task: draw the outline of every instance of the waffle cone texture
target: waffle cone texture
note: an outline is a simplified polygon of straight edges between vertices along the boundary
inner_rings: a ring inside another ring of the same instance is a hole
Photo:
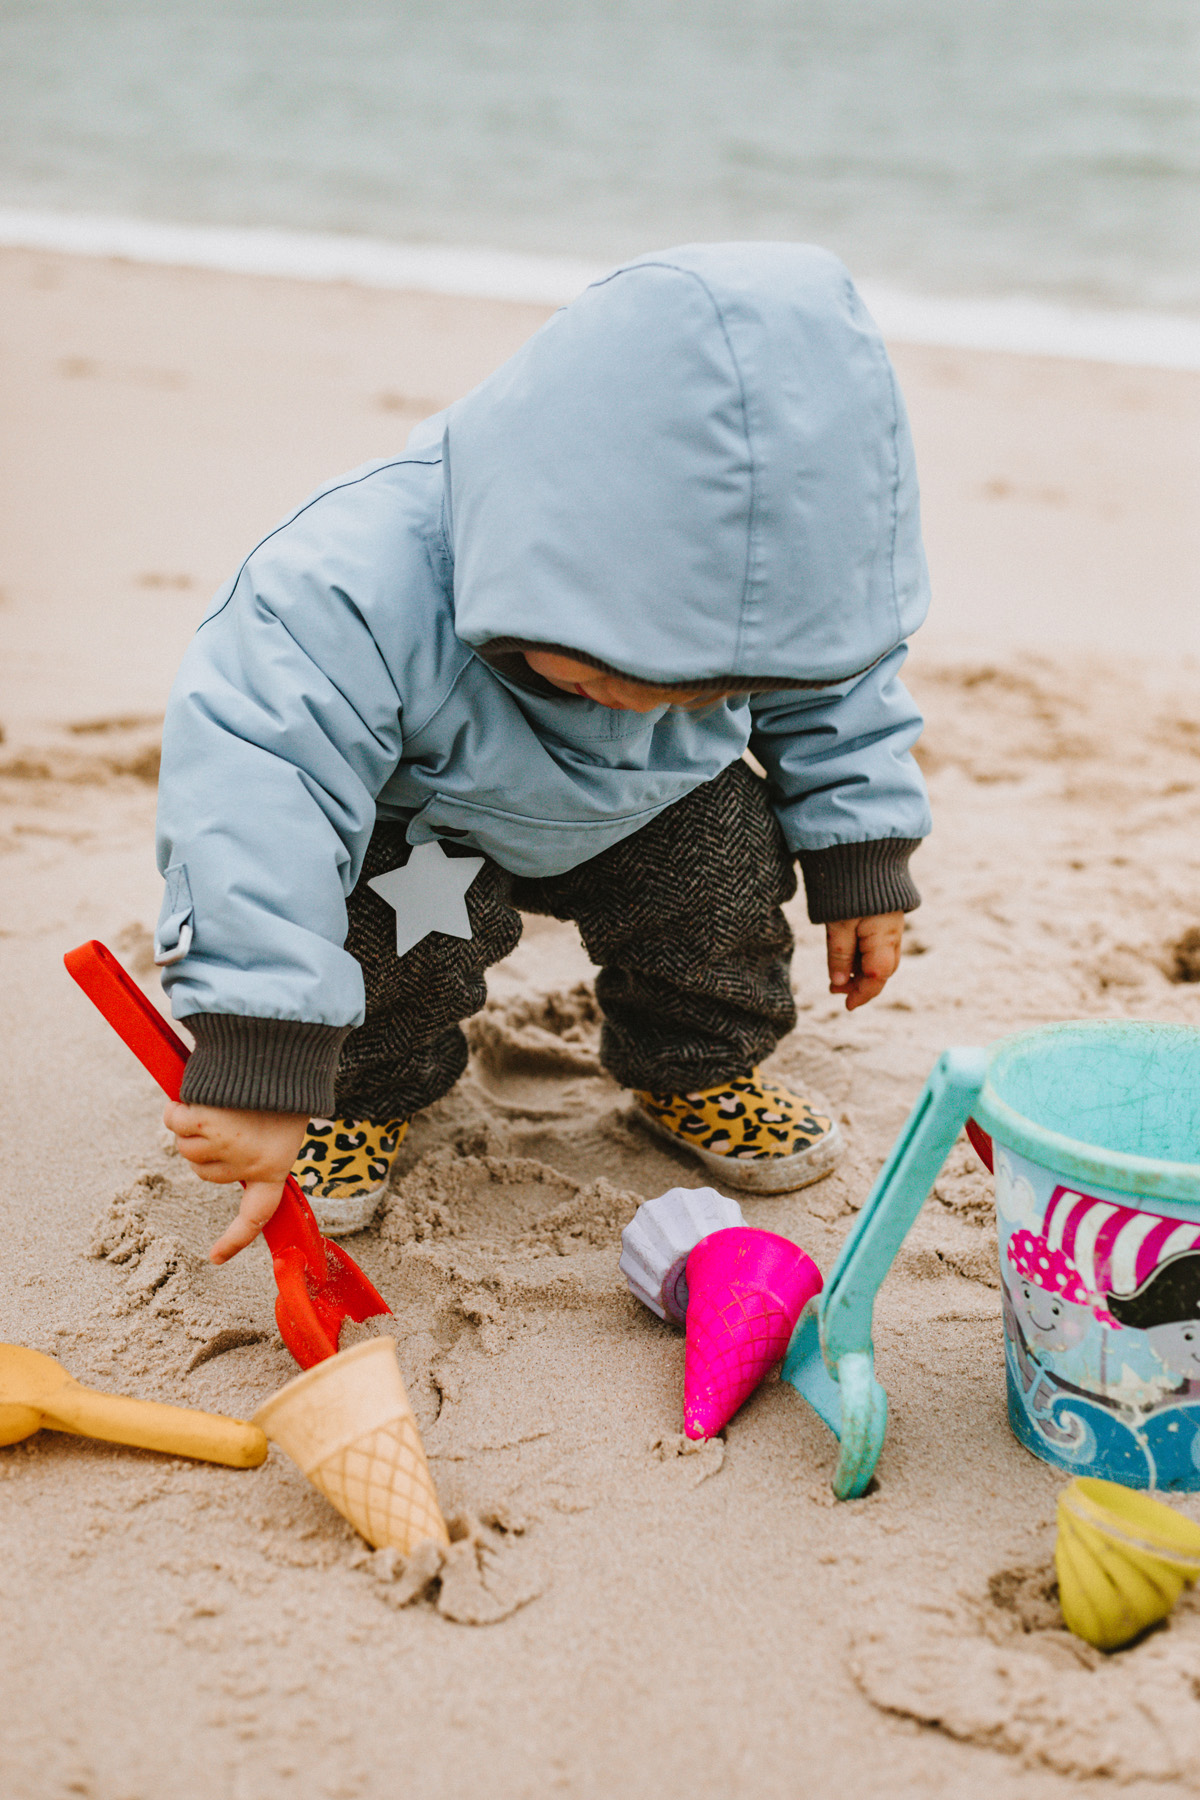
[[[447,1544],[448,1535],[424,1451],[396,1359],[396,1344],[392,1338],[374,1338],[312,1367],[267,1402],[255,1416],[255,1423],[290,1456],[313,1485],[374,1547],[392,1546],[406,1556],[424,1538]]]
[[[771,1233],[743,1226],[714,1232],[695,1247],[687,1261],[688,1302],[686,1324],[684,1431],[690,1439],[715,1436],[782,1357],[805,1303],[821,1289],[822,1279],[815,1263],[795,1243]]]

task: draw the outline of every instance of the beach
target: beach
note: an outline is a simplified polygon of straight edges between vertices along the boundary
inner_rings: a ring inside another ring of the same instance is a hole
[[[1050,1594],[1057,1473],[1009,1434],[990,1179],[959,1143],[878,1298],[874,1345],[892,1411],[875,1489],[858,1503],[833,1502],[834,1440],[793,1391],[774,1378],[699,1452],[681,1440],[683,1339],[635,1303],[617,1269],[620,1230],[641,1199],[705,1176],[645,1133],[597,1062],[591,971],[572,927],[537,918],[493,978],[464,1081],[413,1125],[379,1223],[348,1246],[393,1306],[400,1358],[444,1507],[475,1546],[474,1580],[414,1599],[276,1450],[261,1471],[229,1471],[45,1433],[0,1452],[0,1514],[9,1561],[0,1635],[6,1714],[0,1776],[13,1800],[276,1800],[276,1796],[643,1796],[976,1795],[1003,1800],[1200,1790],[1200,1603],[1185,1596],[1166,1629],[1106,1660],[1065,1633]],[[167,1150],[154,1087],[61,969],[65,949],[99,936],[157,996],[149,944],[162,890],[152,856],[157,733],[174,668],[211,594],[253,544],[321,481],[400,448],[416,420],[468,390],[541,324],[548,307],[9,250],[0,252],[1,496],[0,986],[5,996],[0,1337],[51,1353],[93,1386],[248,1416],[295,1372],[273,1325],[270,1265],[260,1245],[220,1272],[203,1260],[232,1196],[198,1183]],[[936,824],[913,866],[925,903],[909,922],[903,968],[878,1002],[848,1017],[824,990],[822,938],[792,903],[800,1023],[768,1068],[828,1101],[850,1144],[839,1171],[803,1192],[745,1203],[749,1220],[800,1241],[826,1271],[938,1053],[1060,1017],[1139,1017],[1200,1024],[1200,988],[1174,947],[1200,920],[1200,527],[1200,373],[895,343],[891,347],[913,421],[936,603],[909,661]]]

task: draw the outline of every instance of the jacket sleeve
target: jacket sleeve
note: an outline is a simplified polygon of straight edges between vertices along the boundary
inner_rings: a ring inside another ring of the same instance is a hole
[[[356,960],[342,948],[347,928],[346,897],[357,879],[373,826],[375,797],[396,765],[401,751],[401,696],[345,567],[335,568],[295,531],[254,554],[196,634],[173,689],[165,722],[158,822],[158,863],[167,885],[155,948],[175,1016],[185,1021],[197,1041],[184,1082],[184,1099],[213,1105],[330,1114],[338,1053],[347,1031],[364,1017],[362,976]]]
[[[775,809],[790,849],[798,856],[805,884],[810,918],[816,923],[916,908],[921,899],[908,871],[909,858],[931,825],[925,782],[910,752],[924,721],[899,677],[907,646],[901,645],[864,674],[832,689],[796,690],[752,697],[750,750],[766,771]]]

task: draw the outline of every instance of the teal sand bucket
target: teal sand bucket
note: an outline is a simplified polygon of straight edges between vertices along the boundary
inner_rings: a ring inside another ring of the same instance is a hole
[[[1018,1439],[1041,1458],[1068,1470],[1141,1488],[1200,1489],[1200,1032],[1186,1027],[1122,1021],[1072,1023],[1024,1033],[994,1047],[975,1115],[993,1138],[999,1259],[1003,1301],[1009,1419]]]
[[[973,1116],[975,1140],[994,1160],[1009,1420],[1018,1439],[1039,1457],[1068,1471],[1141,1488],[1200,1490],[1200,1030],[1132,1021],[1088,1021],[1043,1027],[1002,1040],[989,1051],[951,1050],[940,1059],[847,1239],[821,1296],[809,1305],[793,1336],[782,1372],[838,1435],[842,1448],[833,1488],[844,1499],[865,1491],[882,1446],[888,1401],[874,1374],[870,1335],[874,1295],[965,1120]]]

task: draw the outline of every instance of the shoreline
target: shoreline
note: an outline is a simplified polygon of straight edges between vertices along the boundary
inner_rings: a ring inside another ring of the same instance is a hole
[[[34,250],[239,274],[550,306],[564,305],[615,264],[478,247],[396,242],[355,235],[173,223],[127,217],[0,207],[0,248]],[[856,283],[886,339],[897,342],[1179,370],[1200,370],[1200,318],[1140,309],[1110,310],[1064,305],[1022,294],[953,297],[912,293],[866,278]]]

